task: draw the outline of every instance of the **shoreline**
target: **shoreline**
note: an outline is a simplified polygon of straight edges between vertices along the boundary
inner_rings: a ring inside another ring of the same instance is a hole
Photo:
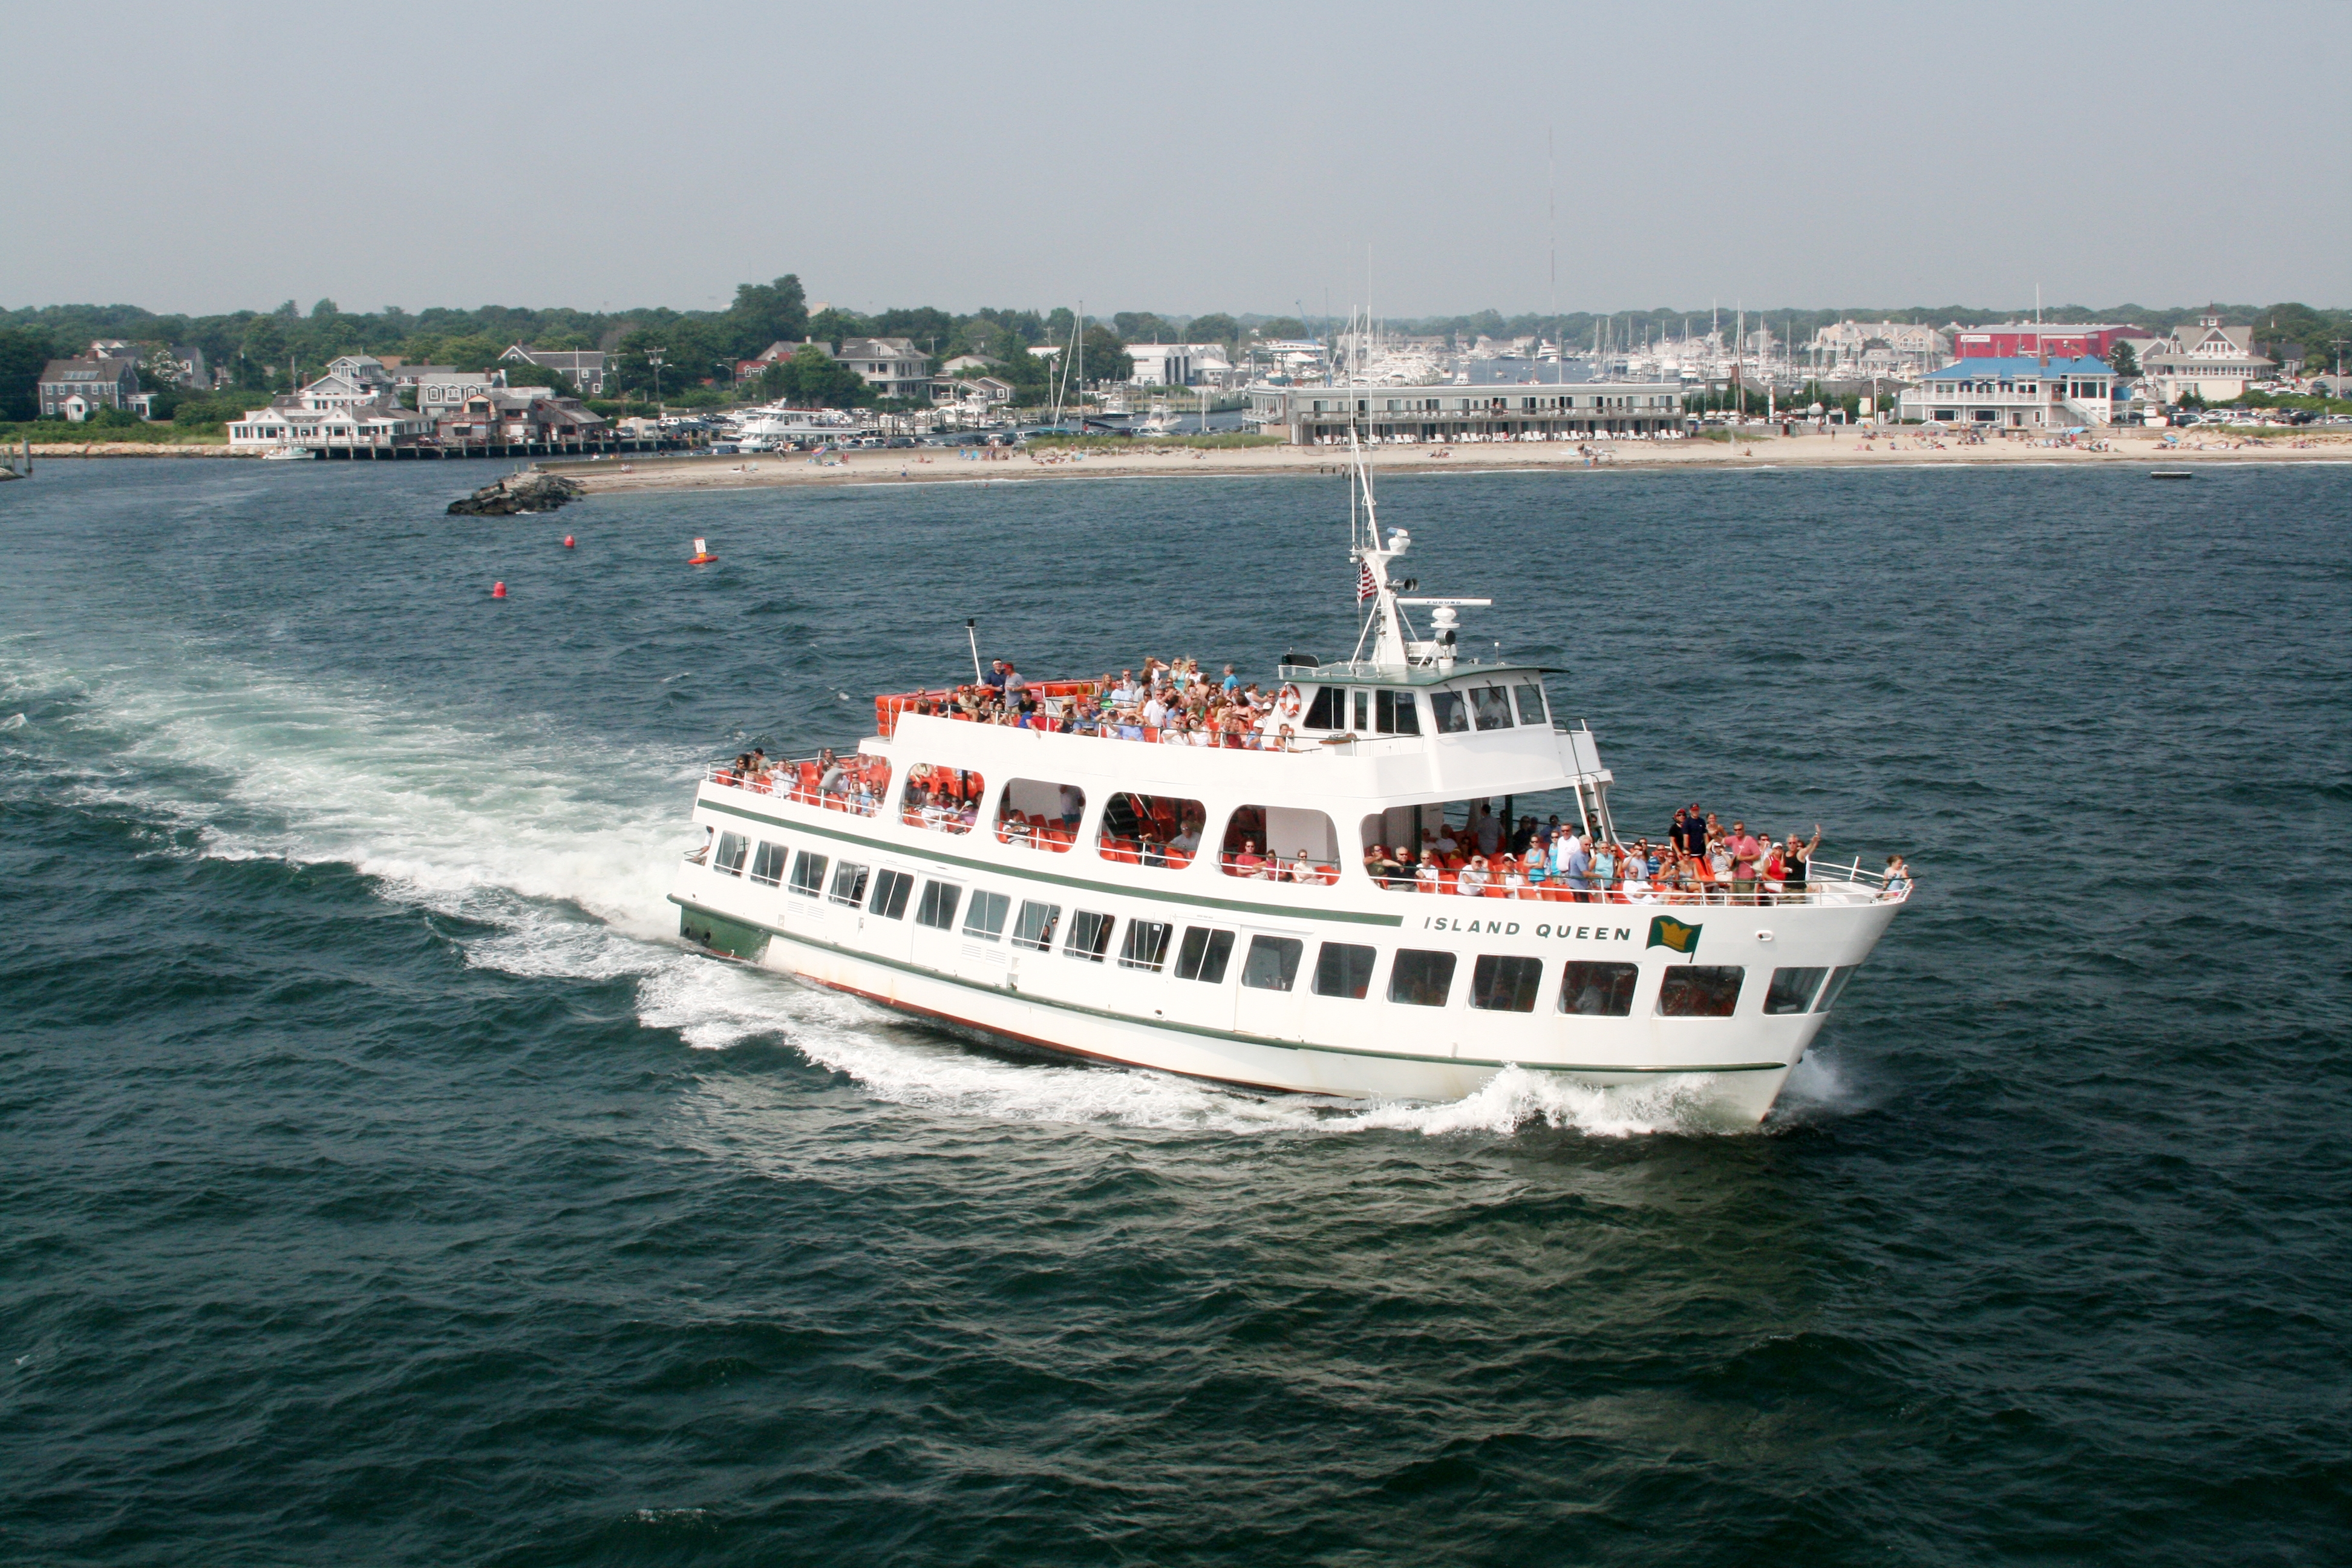
[[[2183,467],[2303,462],[2352,463],[2352,435],[2306,437],[2310,445],[2252,441],[2166,444],[2151,437],[2122,436],[2107,452],[2004,440],[1974,447],[1931,447],[1906,436],[1874,438],[1804,435],[1738,441],[1593,442],[1590,459],[1572,443],[1467,445],[1439,458],[1430,447],[1370,448],[1368,465],[1382,478],[1411,474],[1783,469],[1956,467]],[[587,494],[927,484],[987,484],[1109,478],[1181,478],[1337,475],[1349,464],[1344,448],[1286,447],[1095,450],[1076,458],[1048,447],[992,461],[963,461],[940,448],[856,450],[822,467],[802,455],[727,458],[675,456],[622,460],[542,459],[535,467],[581,483]]]

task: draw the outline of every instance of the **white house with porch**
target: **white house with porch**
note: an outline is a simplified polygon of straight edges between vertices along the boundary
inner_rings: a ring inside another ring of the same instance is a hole
[[[1990,430],[2045,430],[2112,424],[2115,375],[2105,361],[2088,358],[1967,358],[1928,374],[1898,395],[1898,418]]]
[[[2224,327],[2218,314],[2207,313],[2194,328],[2178,329],[2169,340],[2158,340],[2139,354],[2139,371],[2147,386],[2168,404],[2191,392],[2206,402],[2225,402],[2242,396],[2250,384],[2275,369],[2275,363],[2252,350],[2252,327]]]

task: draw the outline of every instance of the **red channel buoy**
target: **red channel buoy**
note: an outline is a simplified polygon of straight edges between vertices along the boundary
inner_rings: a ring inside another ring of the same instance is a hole
[[[492,599],[502,600],[508,597],[507,584],[502,581],[494,582],[491,595]]]
[[[694,542],[696,551],[689,558],[688,563],[697,565],[713,563],[717,561],[718,557],[708,549],[707,540],[698,537]]]
[[[562,542],[564,549],[574,549],[575,543],[574,537],[567,533]]]

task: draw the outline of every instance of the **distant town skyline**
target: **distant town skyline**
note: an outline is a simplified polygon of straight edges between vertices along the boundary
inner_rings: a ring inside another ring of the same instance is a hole
[[[2330,87],[2352,62],[2352,7],[2294,2],[2240,16],[2156,3],[2051,11],[1995,4],[1969,16],[1828,5],[1790,15],[1699,5],[1665,17],[1499,4],[1449,15],[1375,4],[1327,10],[1209,5],[1144,16],[1046,7],[975,26],[961,10],[913,8],[900,37],[860,18],[761,10],[697,13],[692,29],[598,4],[485,12],[448,47],[373,15],[285,19],[158,9],[121,29],[52,11],[14,21],[18,221],[0,232],[0,306],[124,302],[196,315],[332,298],[351,310],[482,305],[723,310],[740,279],[797,272],[813,298],[864,312],[896,305],[1332,315],[1366,306],[1381,318],[1682,309],[1707,299],[1753,310],[1927,300],[2029,311],[2034,296],[2098,308],[2352,300],[2352,196],[2340,174],[2350,135]]]

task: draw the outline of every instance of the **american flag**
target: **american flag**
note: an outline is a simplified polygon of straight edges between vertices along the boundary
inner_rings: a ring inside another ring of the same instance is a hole
[[[1360,604],[1376,596],[1378,586],[1373,570],[1369,561],[1361,563],[1358,584],[1358,598]]]

